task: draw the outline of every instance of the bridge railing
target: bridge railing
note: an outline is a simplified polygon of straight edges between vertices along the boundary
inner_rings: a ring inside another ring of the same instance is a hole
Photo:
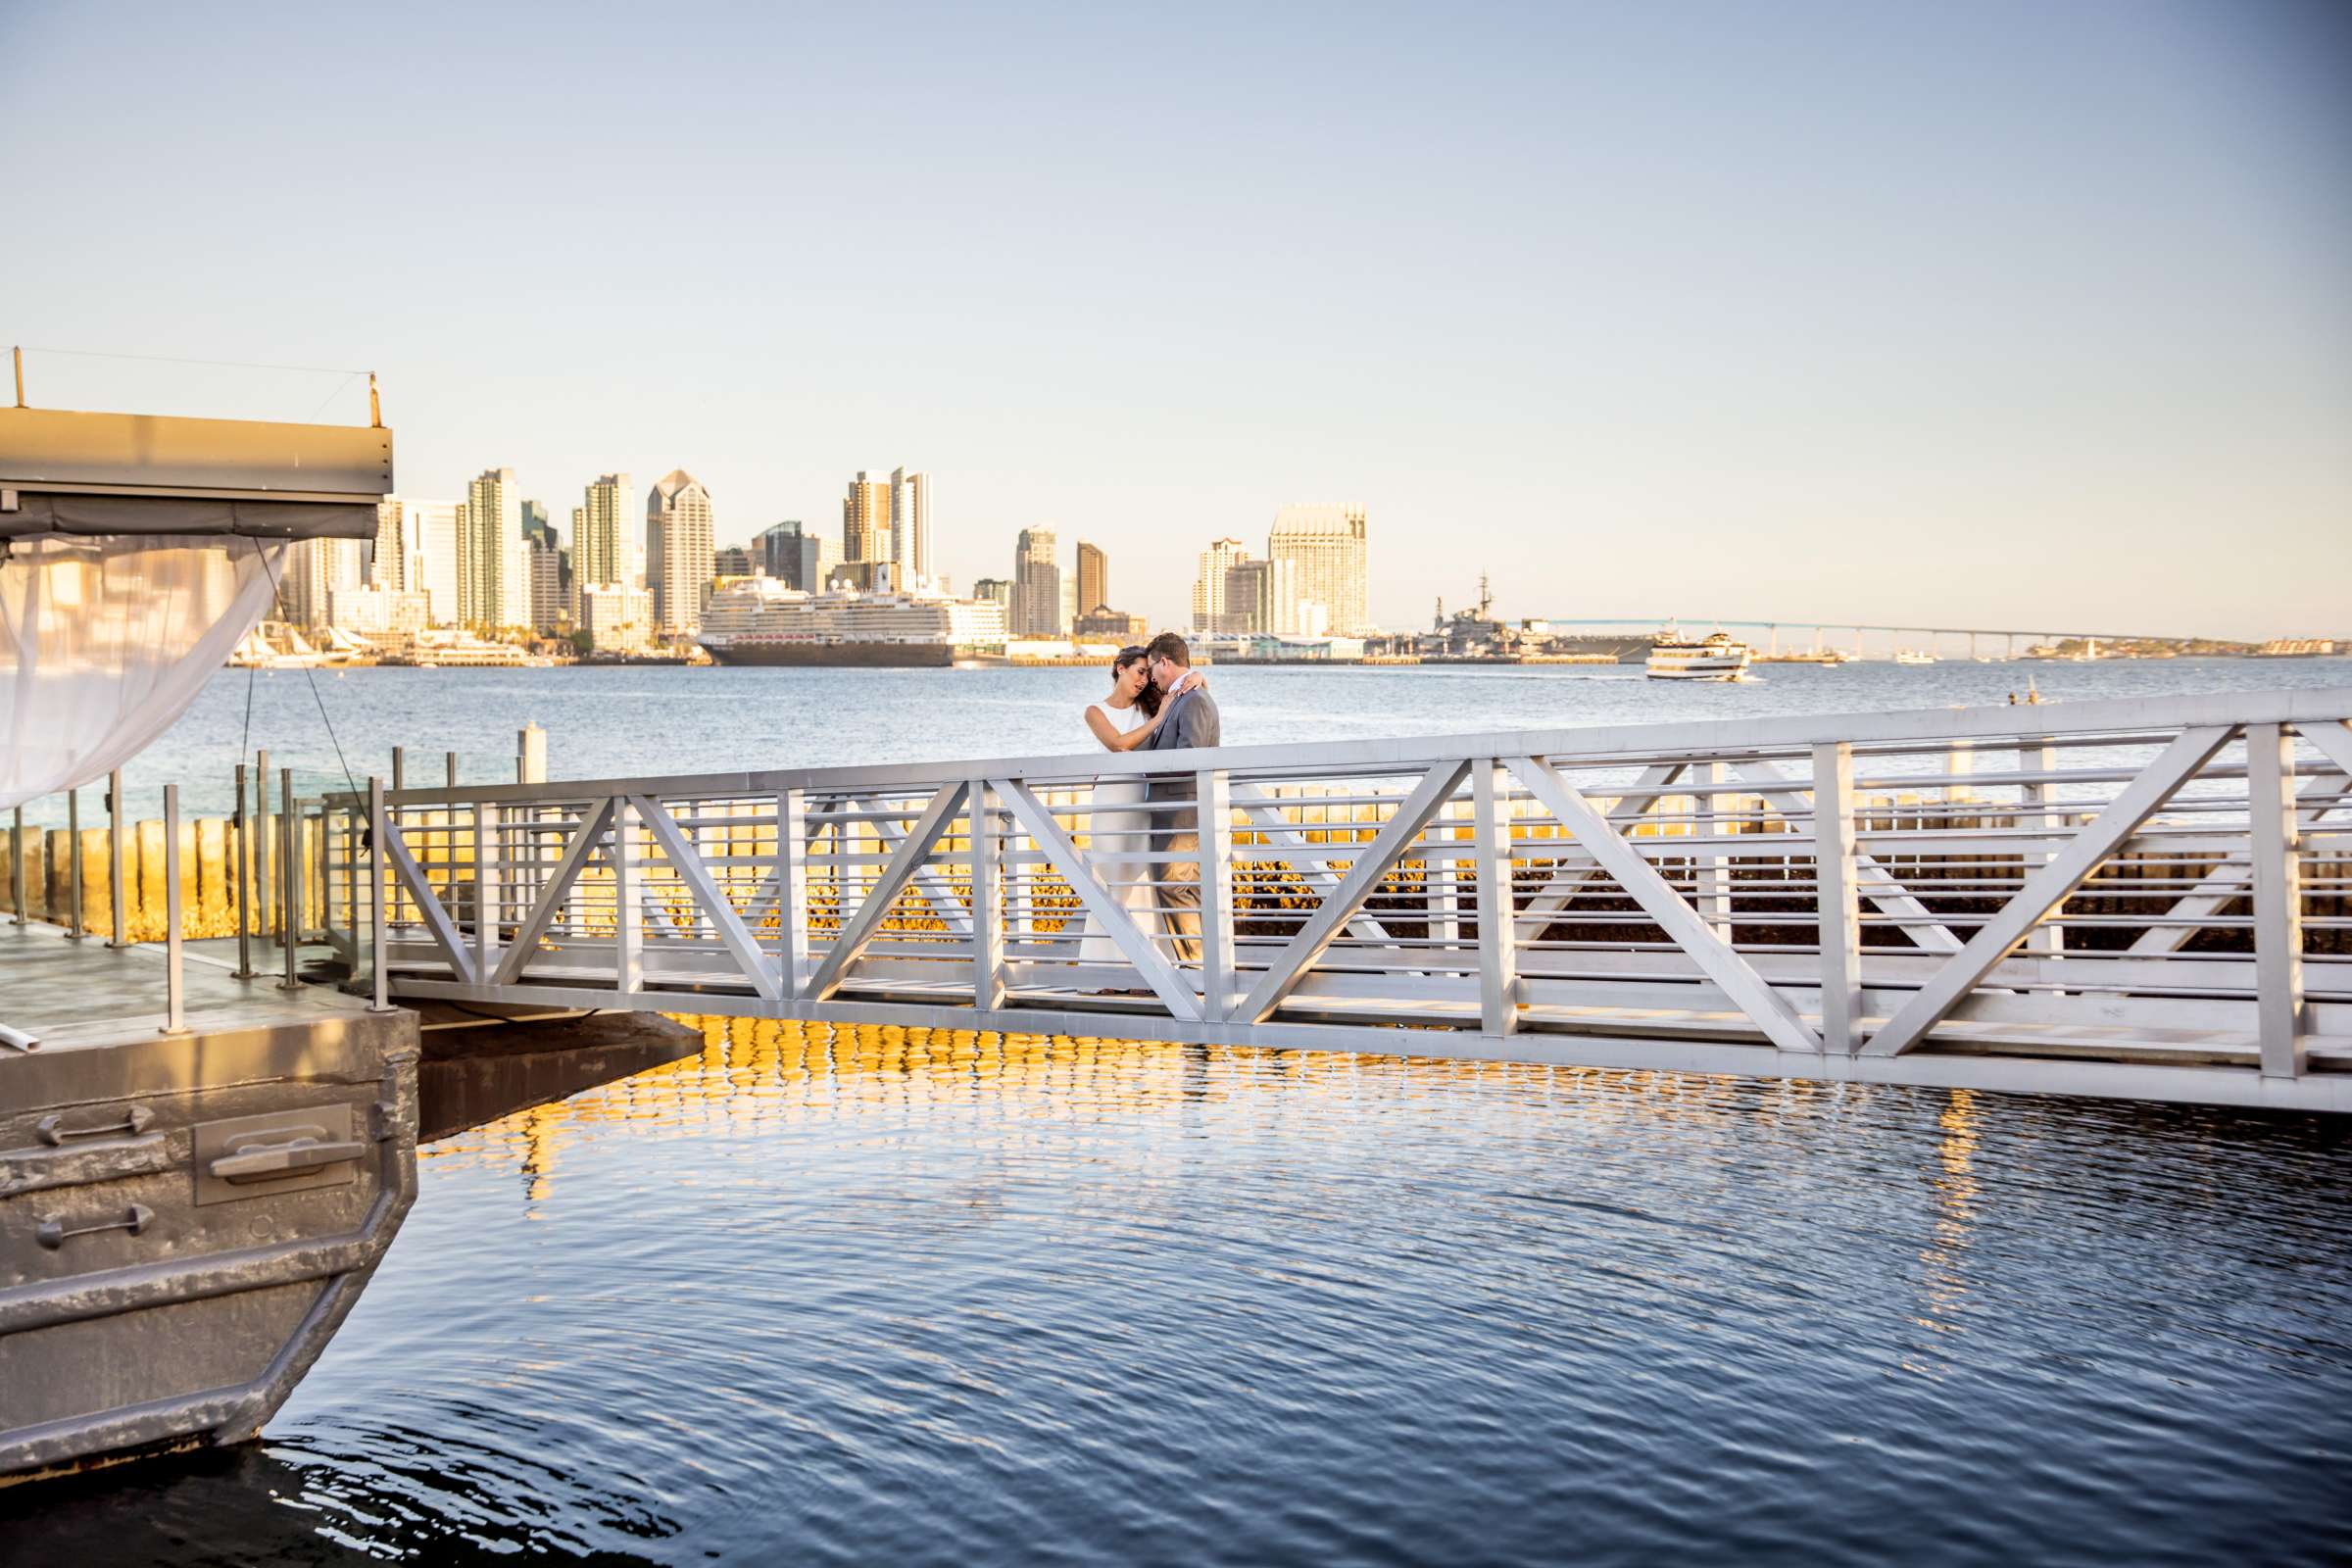
[[[1563,1040],[1630,1042],[1593,1057],[1735,1069],[1760,1049],[1783,1070],[1838,1075],[1930,1055],[2178,1068],[2297,1082],[2352,1046],[2352,691],[2165,698],[2029,708],[1631,726],[1463,737],[401,791],[387,796],[371,865],[386,885],[385,979],[399,997],[1146,1035],[1254,1044],[1348,1044],[1409,1028],[1416,1046],[1523,1055]],[[368,892],[365,873],[334,880],[347,904]],[[354,906],[331,923],[364,933],[368,917]]]

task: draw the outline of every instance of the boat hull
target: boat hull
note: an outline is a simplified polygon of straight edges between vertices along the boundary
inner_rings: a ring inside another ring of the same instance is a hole
[[[955,662],[956,650],[951,644],[894,643],[827,643],[735,642],[723,646],[707,643],[703,645],[718,664],[811,667],[830,666],[864,667],[950,667]]]

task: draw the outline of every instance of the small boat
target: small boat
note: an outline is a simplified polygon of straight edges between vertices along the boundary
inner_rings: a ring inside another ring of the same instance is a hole
[[[1905,649],[1896,651],[1893,662],[1901,665],[1929,665],[1937,662],[1937,657],[1933,652],[1922,650]]]
[[[1752,649],[1719,629],[1702,639],[1689,638],[1671,624],[1655,636],[1646,662],[1646,675],[1654,679],[1736,681],[1746,679]]]

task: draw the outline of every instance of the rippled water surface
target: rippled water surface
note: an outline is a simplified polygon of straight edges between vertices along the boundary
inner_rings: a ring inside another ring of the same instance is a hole
[[[2343,1553],[2352,1402],[2352,1200],[2344,1137],[2329,1121],[2080,1102],[1076,1041],[822,1030],[712,1020],[703,1053],[427,1149],[418,1202],[388,1262],[334,1345],[258,1448],[77,1483],[8,1522],[20,1561],[314,1562],[358,1552],[434,1562],[524,1551],[661,1561],[2180,1562],[2325,1560]]]

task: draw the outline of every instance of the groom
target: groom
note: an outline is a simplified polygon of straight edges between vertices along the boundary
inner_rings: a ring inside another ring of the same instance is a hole
[[[1154,815],[1153,838],[1156,854],[1177,858],[1157,866],[1156,882],[1165,926],[1180,962],[1198,962],[1200,957],[1199,829],[1197,806],[1189,806]],[[1221,740],[1221,719],[1215,701],[1202,687],[1170,698],[1172,707],[1139,750],[1151,751],[1217,747]],[[1163,631],[1147,646],[1147,660],[1151,677],[1161,692],[1173,692],[1191,669],[1189,648],[1183,636]],[[1197,801],[1196,776],[1188,772],[1151,775],[1146,797],[1149,804]]]

